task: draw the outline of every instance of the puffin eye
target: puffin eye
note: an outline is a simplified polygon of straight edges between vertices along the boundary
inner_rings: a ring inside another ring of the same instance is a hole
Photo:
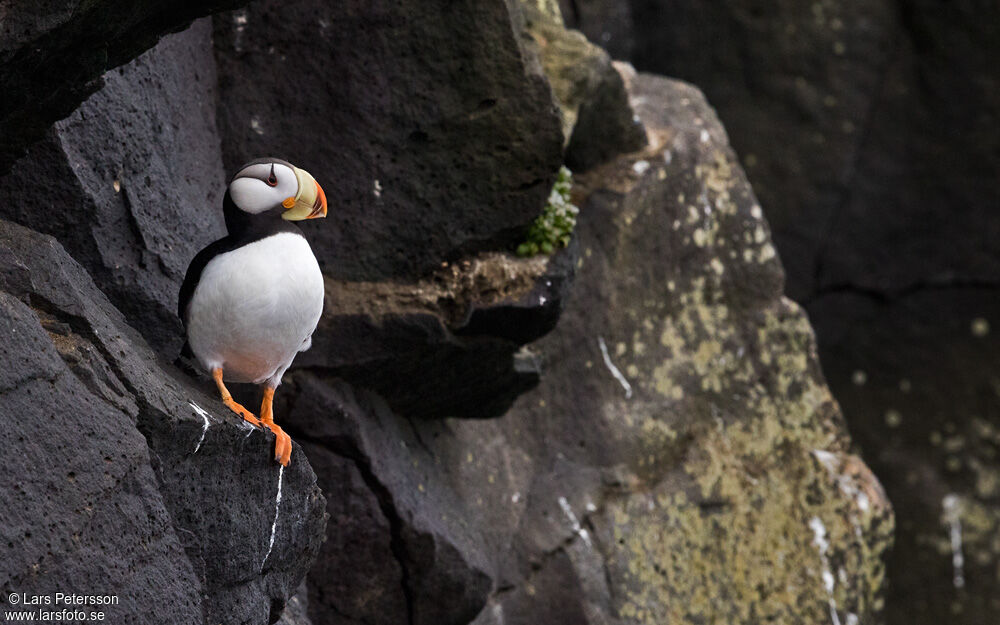
[[[265,182],[268,186],[272,187],[276,186],[278,182],[275,173],[274,169],[274,165],[272,162],[269,175]]]

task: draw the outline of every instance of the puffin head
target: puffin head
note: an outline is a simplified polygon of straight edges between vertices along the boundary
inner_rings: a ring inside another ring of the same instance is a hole
[[[305,219],[321,218],[327,216],[327,201],[324,191],[309,173],[283,160],[275,158],[265,158],[252,161],[241,167],[229,183],[228,189],[230,197],[237,208],[246,213],[255,215],[281,208],[281,218],[290,221],[297,221]]]

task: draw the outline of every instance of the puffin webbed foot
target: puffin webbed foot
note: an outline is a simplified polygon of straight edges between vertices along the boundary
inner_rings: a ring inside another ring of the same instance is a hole
[[[275,460],[282,465],[287,467],[289,463],[292,449],[291,439],[289,435],[283,431],[281,427],[272,422],[264,424],[276,435],[275,450]]]
[[[234,412],[243,418],[244,420],[257,427],[262,427],[262,422],[247,409],[237,402],[236,402],[230,398],[228,399],[224,398],[223,403]]]
[[[269,387],[265,387],[260,414],[263,425],[270,429],[276,435],[275,450],[275,459],[283,466],[288,466],[290,459],[292,449],[291,438],[283,429],[274,422],[272,405],[273,401],[274,389]]]

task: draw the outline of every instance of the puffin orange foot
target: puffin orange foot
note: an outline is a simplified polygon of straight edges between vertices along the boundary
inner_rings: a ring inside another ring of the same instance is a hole
[[[291,439],[278,425],[274,423],[273,414],[273,398],[275,389],[270,387],[265,387],[263,397],[260,414],[263,425],[269,428],[276,435],[275,452],[275,459],[284,466],[288,466],[292,449]]]
[[[275,450],[275,459],[282,465],[287,467],[289,463],[292,449],[291,439],[289,435],[283,431],[281,427],[272,422],[264,424],[276,435]]]
[[[242,417],[246,421],[255,426],[259,427],[263,424],[254,414],[231,398],[224,398],[223,403],[234,412]]]
[[[261,422],[256,416],[243,406],[234,400],[223,382],[223,369],[217,368],[212,371],[213,378],[221,395],[221,399],[227,407],[248,422],[256,426],[261,426]]]

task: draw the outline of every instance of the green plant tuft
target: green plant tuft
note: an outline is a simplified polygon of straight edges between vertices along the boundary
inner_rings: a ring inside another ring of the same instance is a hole
[[[527,257],[543,254],[550,255],[558,248],[565,247],[569,244],[579,211],[577,207],[570,203],[570,190],[572,186],[572,172],[563,165],[559,171],[546,205],[541,214],[532,224],[529,230],[526,241],[518,246],[516,252],[518,256]]]

